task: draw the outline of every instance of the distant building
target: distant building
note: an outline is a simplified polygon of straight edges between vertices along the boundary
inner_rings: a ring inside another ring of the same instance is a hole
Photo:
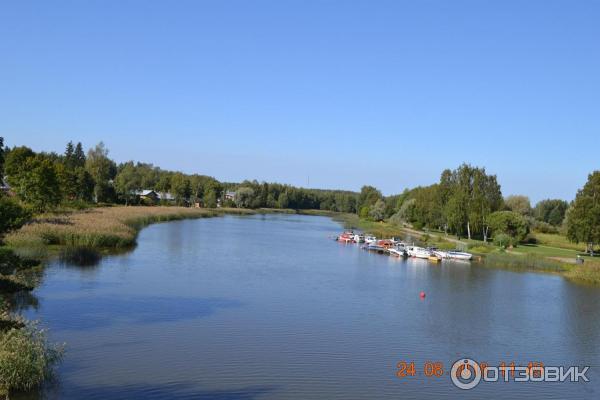
[[[234,201],[236,192],[234,191],[226,191],[224,195],[224,199]]]
[[[154,203],[158,202],[159,198],[159,195],[153,190],[143,190],[139,191],[136,191],[135,194],[141,201],[145,201]]]

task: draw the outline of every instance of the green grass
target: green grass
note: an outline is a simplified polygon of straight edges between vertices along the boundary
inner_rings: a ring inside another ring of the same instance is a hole
[[[536,254],[541,256],[552,257],[557,257],[574,258],[580,253],[574,250],[548,246],[540,245],[522,244],[510,250],[510,252],[521,254]]]
[[[29,391],[41,385],[52,373],[52,366],[61,359],[63,350],[62,346],[55,346],[48,342],[44,331],[37,328],[34,324],[29,323],[20,329],[12,328],[0,332],[0,396],[7,396],[14,391]]]
[[[568,271],[569,267],[560,262],[550,260],[550,259],[533,254],[517,255],[506,253],[496,252],[486,255],[483,261],[483,266],[487,267],[513,270],[518,271],[528,271],[545,272],[562,273]]]
[[[557,234],[553,234],[539,233],[534,233],[534,234],[538,242],[538,244],[546,246],[572,250],[580,252],[585,252],[585,244],[580,243],[578,244],[570,242],[565,236]]]

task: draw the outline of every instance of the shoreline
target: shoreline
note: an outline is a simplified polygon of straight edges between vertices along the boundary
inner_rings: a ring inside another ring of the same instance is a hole
[[[460,247],[481,258],[477,265],[483,267],[525,272],[550,273],[560,275],[575,283],[600,286],[600,265],[588,260],[581,266],[533,252],[523,253],[516,251],[500,251],[497,247],[474,240],[468,241],[461,241],[438,232],[419,231],[413,228],[395,226],[387,222],[376,222],[360,219],[357,215],[323,210],[216,208],[193,208],[166,206],[114,206],[112,207],[97,207],[84,210],[40,215],[18,230],[6,236],[4,246],[22,257],[44,261],[57,256],[84,265],[97,262],[102,256],[118,254],[129,251],[135,247],[139,231],[150,224],[179,220],[218,217],[226,215],[287,214],[326,216],[341,224],[345,228],[359,229],[380,237],[401,237],[406,240],[449,250]]]

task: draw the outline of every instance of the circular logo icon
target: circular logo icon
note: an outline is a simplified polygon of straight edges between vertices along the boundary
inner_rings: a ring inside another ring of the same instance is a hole
[[[450,374],[453,384],[460,389],[467,390],[474,388],[479,384],[482,376],[481,369],[478,363],[473,360],[468,358],[456,360],[452,366]]]

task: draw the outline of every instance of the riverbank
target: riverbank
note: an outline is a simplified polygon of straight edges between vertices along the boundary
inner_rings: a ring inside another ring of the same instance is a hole
[[[7,235],[4,240],[6,245],[20,255],[33,258],[44,258],[55,249],[62,247],[83,247],[105,252],[128,248],[134,245],[138,232],[144,227],[152,223],[186,219],[213,217],[226,214],[246,215],[256,213],[252,210],[236,209],[232,208],[204,209],[177,207],[114,206],[94,208],[78,211],[70,211],[39,215],[20,229]]]
[[[463,249],[481,257],[481,266],[526,271],[558,273],[574,281],[590,284],[600,285],[600,263],[587,258],[584,265],[572,265],[578,252],[573,248],[560,248],[537,245],[522,245],[509,251],[503,251],[483,241],[458,239],[440,232],[428,232],[394,225],[387,222],[377,222],[360,219],[357,215],[320,210],[262,209],[219,208],[215,209],[171,207],[115,206],[40,215],[19,230],[8,235],[4,242],[19,255],[29,258],[43,259],[50,255],[60,254],[72,261],[80,263],[92,262],[101,254],[125,250],[133,246],[140,230],[151,223],[194,218],[202,218],[226,215],[250,215],[260,213],[278,213],[328,216],[348,228],[358,229],[382,237],[400,237],[404,240],[442,249]],[[562,242],[554,238],[553,244]],[[546,235],[543,240],[553,240]]]
[[[355,214],[333,213],[329,215],[348,229],[357,229],[374,235],[378,237],[399,237],[408,242],[416,242],[422,245],[446,249],[452,249],[456,248],[471,252],[482,260],[474,264],[489,268],[505,269],[513,271],[549,273],[560,275],[576,283],[600,286],[600,262],[588,256],[583,256],[584,264],[576,265],[575,260],[582,250],[581,246],[569,242],[557,235],[539,234],[543,243],[550,243],[555,246],[538,244],[532,245],[521,245],[508,251],[502,250],[488,243],[478,240],[460,240],[440,232],[429,232],[416,230],[412,228],[396,226],[387,222],[377,222],[361,219]],[[556,247],[564,243],[566,247]]]

